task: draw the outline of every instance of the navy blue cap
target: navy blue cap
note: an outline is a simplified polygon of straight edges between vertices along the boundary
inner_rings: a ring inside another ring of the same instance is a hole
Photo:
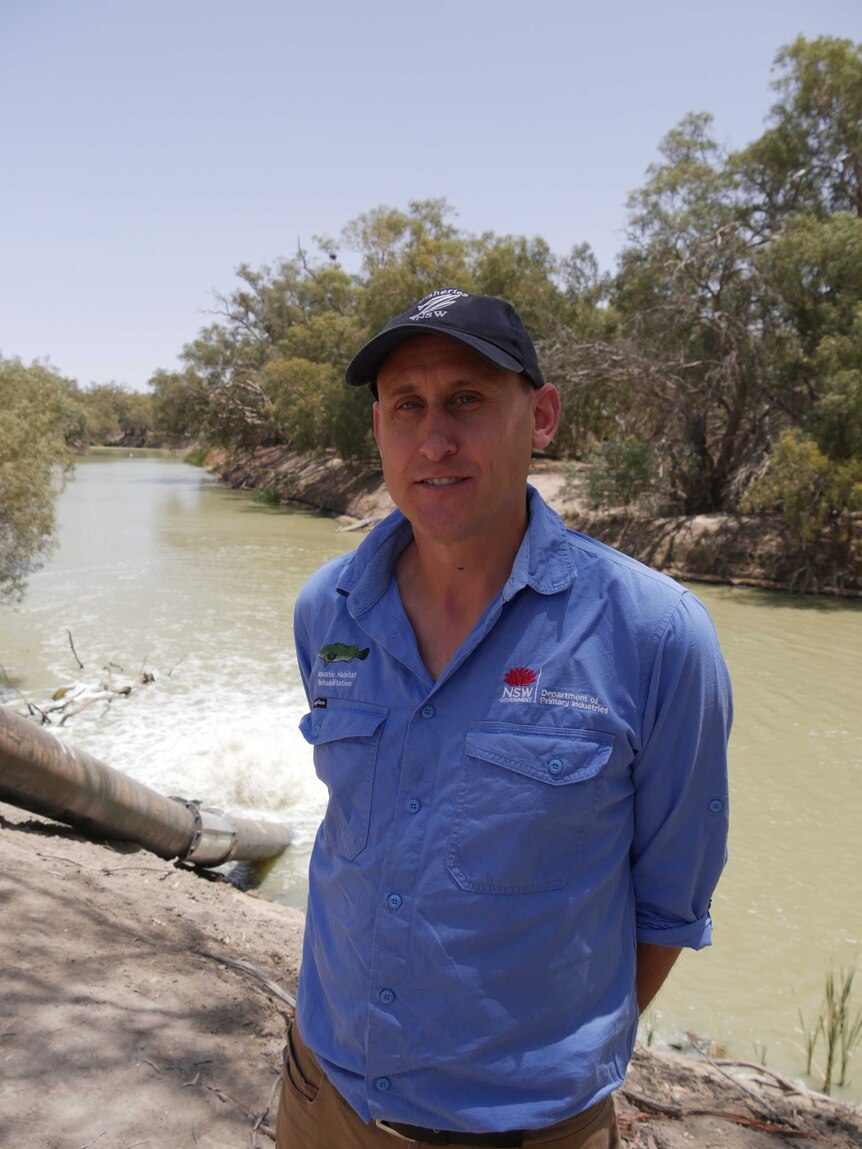
[[[510,303],[495,297],[468,293],[455,288],[435,290],[392,320],[355,355],[345,373],[346,383],[356,386],[367,385],[376,390],[377,373],[384,359],[396,346],[418,335],[437,334],[461,343],[498,367],[525,376],[535,388],[541,388],[544,382],[533,343],[519,316]]]

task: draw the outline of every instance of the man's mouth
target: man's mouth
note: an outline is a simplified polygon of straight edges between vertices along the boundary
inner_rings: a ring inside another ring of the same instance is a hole
[[[421,485],[425,485],[437,487],[451,486],[466,481],[462,478],[458,477],[447,477],[443,478],[431,478],[420,480]]]

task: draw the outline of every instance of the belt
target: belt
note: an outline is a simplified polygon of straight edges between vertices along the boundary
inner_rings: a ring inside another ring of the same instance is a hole
[[[409,1124],[379,1120],[374,1123],[382,1130],[401,1140],[425,1143],[431,1145],[448,1145],[452,1144],[474,1146],[483,1146],[489,1149],[514,1149],[523,1145],[524,1130],[519,1130],[491,1133],[466,1133],[420,1127]]]

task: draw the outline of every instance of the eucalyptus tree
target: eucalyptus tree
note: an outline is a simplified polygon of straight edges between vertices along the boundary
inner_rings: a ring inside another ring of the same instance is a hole
[[[13,602],[23,596],[28,577],[43,564],[55,544],[55,502],[75,458],[66,440],[82,429],[82,412],[75,395],[75,384],[48,366],[36,362],[26,367],[20,360],[0,357],[0,604]]]

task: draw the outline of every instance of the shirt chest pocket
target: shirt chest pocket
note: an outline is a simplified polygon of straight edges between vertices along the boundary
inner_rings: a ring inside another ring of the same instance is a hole
[[[367,703],[329,699],[325,708],[315,709],[300,720],[300,730],[307,741],[314,746],[314,760],[316,773],[329,790],[329,799],[322,829],[325,844],[352,860],[366,846],[379,740],[389,708]]]
[[[492,724],[468,732],[456,807],[448,846],[447,869],[462,889],[488,893],[523,893],[561,888],[573,877],[579,867],[585,831],[597,812],[604,786],[604,769],[612,753],[614,736],[605,732]]]

